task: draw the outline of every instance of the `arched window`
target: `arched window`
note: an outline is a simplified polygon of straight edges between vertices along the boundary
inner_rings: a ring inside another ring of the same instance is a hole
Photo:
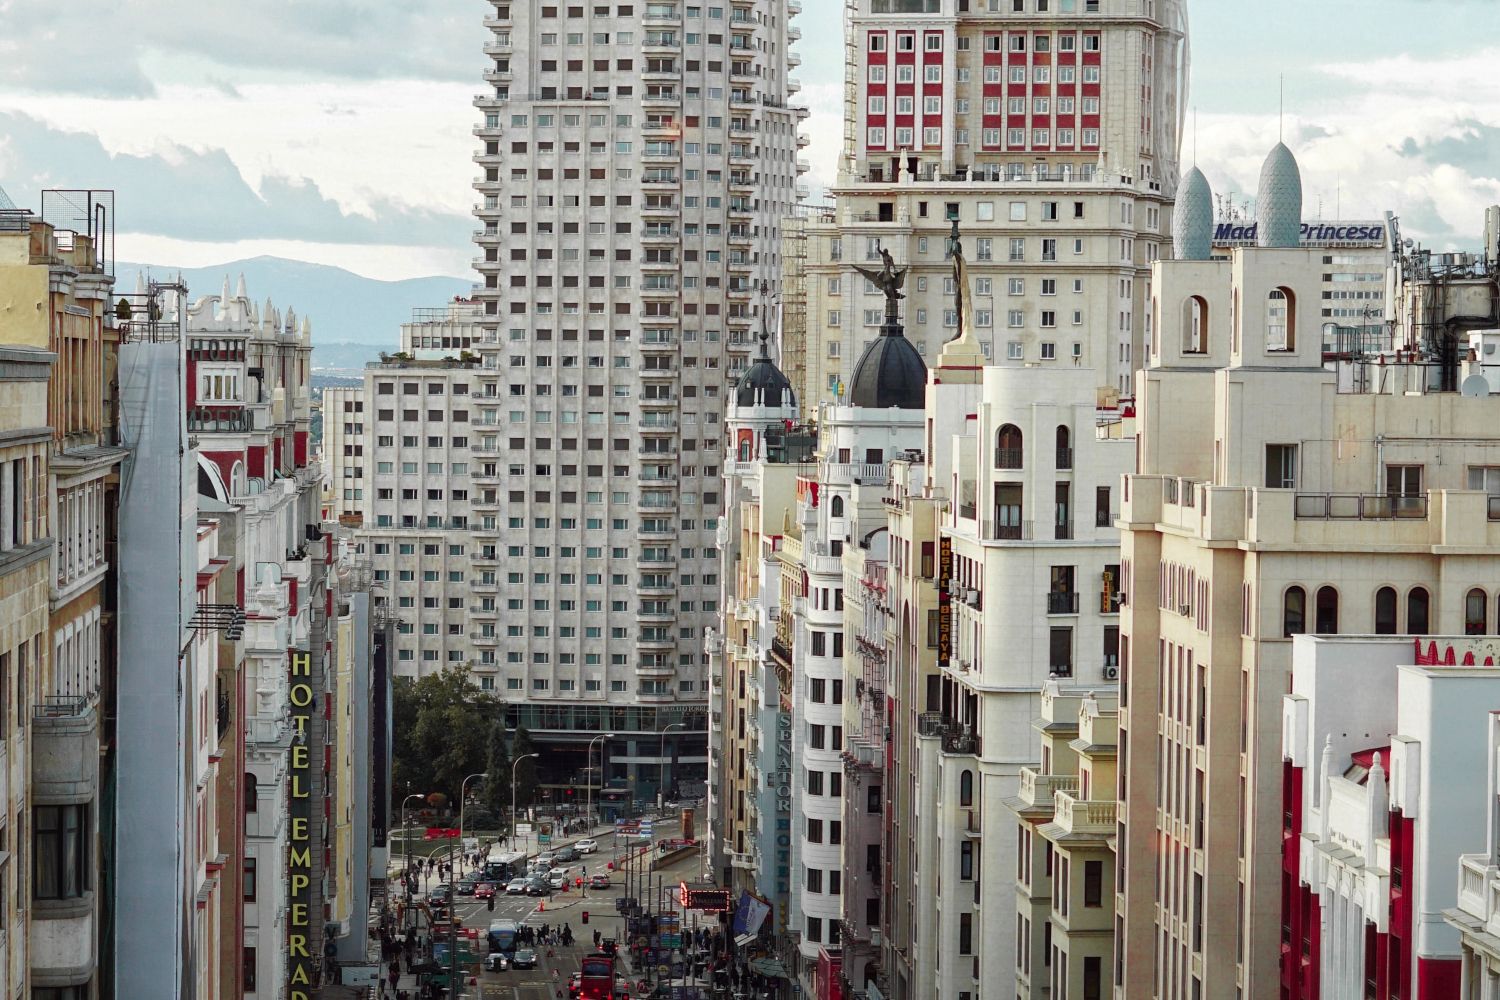
[[[1486,592],[1478,588],[1469,590],[1465,601],[1464,626],[1466,635],[1488,635],[1488,598]]]
[[[753,442],[748,438],[742,438],[739,443],[738,456],[739,461],[748,462],[753,458]]]
[[[998,429],[996,441],[995,468],[1005,470],[1020,470],[1023,466],[1023,437],[1019,428],[1011,424],[1005,424]]]
[[[1426,589],[1421,587],[1414,587],[1407,595],[1407,620],[1406,633],[1413,635],[1425,635],[1429,633],[1429,595]]]
[[[1266,350],[1273,352],[1290,352],[1296,350],[1295,307],[1295,295],[1289,288],[1279,287],[1269,292],[1266,302]]]
[[[1185,354],[1198,354],[1207,353],[1208,319],[1208,306],[1205,299],[1196,295],[1190,297],[1185,303],[1182,330],[1182,342],[1181,351]]]
[[[840,496],[833,496],[830,507],[830,513],[832,517],[844,517],[844,499]]]
[[[257,812],[257,780],[254,774],[247,772],[244,775],[243,789],[244,803],[244,811],[248,814]]]
[[[1300,586],[1294,586],[1287,589],[1284,595],[1284,610],[1283,614],[1284,628],[1284,636],[1288,637],[1306,632],[1306,593]]]
[[[961,772],[959,782],[960,807],[968,807],[973,805],[973,772],[967,769]]]
[[[1339,630],[1339,596],[1337,590],[1329,585],[1317,590],[1315,606],[1315,633],[1328,635],[1337,634]]]
[[[1073,468],[1073,452],[1071,446],[1071,437],[1069,428],[1064,425],[1059,425],[1056,430],[1056,468],[1060,470],[1066,470]]]
[[[1397,634],[1398,630],[1398,608],[1397,595],[1395,589],[1390,587],[1381,587],[1375,595],[1375,632],[1382,635]]]

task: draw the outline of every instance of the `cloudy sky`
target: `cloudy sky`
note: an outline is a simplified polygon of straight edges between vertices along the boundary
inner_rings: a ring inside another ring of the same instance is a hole
[[[117,190],[120,257],[165,265],[198,266],[266,253],[336,265],[379,279],[468,272],[475,95],[481,88],[484,3],[473,0],[262,0],[83,0],[61,19],[55,0],[0,0],[0,184],[18,205],[35,208],[43,187],[109,187]],[[1500,0],[1191,0],[1193,68],[1190,102],[1197,110],[1196,159],[1217,191],[1253,191],[1260,161],[1277,136],[1278,74],[1286,75],[1285,136],[1302,164],[1309,217],[1376,218],[1387,208],[1400,214],[1405,232],[1438,247],[1477,245],[1483,206],[1500,200]],[[832,182],[841,127],[840,3],[808,0],[801,18],[804,97],[810,108],[812,185]]]

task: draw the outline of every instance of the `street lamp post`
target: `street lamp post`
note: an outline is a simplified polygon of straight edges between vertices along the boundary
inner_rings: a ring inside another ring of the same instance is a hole
[[[516,788],[517,768],[520,762],[527,759],[540,757],[540,753],[531,753],[516,758],[512,766],[512,795],[510,837],[510,847],[513,852],[515,847],[514,841],[516,834],[516,807],[517,795]]]
[[[658,809],[662,808],[665,800],[664,795],[665,791],[667,770],[665,762],[665,733],[674,728],[686,729],[685,723],[679,722],[669,724],[660,731],[659,738],[659,756],[663,762],[660,766],[660,778],[658,788]]]
[[[466,787],[468,782],[476,778],[488,778],[488,774],[481,772],[466,777],[461,784],[460,805],[460,826],[459,830],[460,834],[460,854],[463,855],[463,848],[466,802]]]
[[[596,736],[589,741],[586,760],[587,799],[586,814],[589,827],[588,832],[591,837],[595,823],[592,794],[593,782],[591,773],[593,746],[596,742],[601,742],[601,779],[602,777],[602,760],[603,756],[602,741],[615,736],[612,732]]]
[[[425,797],[419,793],[411,793],[403,800],[401,808],[402,812],[403,837],[404,841],[406,862],[405,869],[405,876],[410,886],[411,870],[410,829],[407,817],[407,802],[414,798],[420,800]],[[408,913],[412,913],[412,908],[408,907]]]

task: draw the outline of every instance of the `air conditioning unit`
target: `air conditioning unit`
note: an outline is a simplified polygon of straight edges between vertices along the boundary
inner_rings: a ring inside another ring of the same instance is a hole
[[[1105,680],[1116,681],[1119,679],[1119,667],[1115,665],[1105,665],[1103,668],[1103,676]]]

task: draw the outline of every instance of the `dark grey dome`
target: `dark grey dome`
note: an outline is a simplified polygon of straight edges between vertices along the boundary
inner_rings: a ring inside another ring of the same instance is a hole
[[[745,372],[736,389],[736,402],[738,406],[747,407],[761,406],[774,408],[795,406],[794,394],[789,380],[770,358],[764,338],[762,338],[761,355]]]
[[[901,334],[899,328],[884,327],[881,335],[868,345],[855,367],[848,395],[849,406],[882,409],[890,408],[923,409],[925,405],[925,389],[927,378],[927,366],[912,344]]]

